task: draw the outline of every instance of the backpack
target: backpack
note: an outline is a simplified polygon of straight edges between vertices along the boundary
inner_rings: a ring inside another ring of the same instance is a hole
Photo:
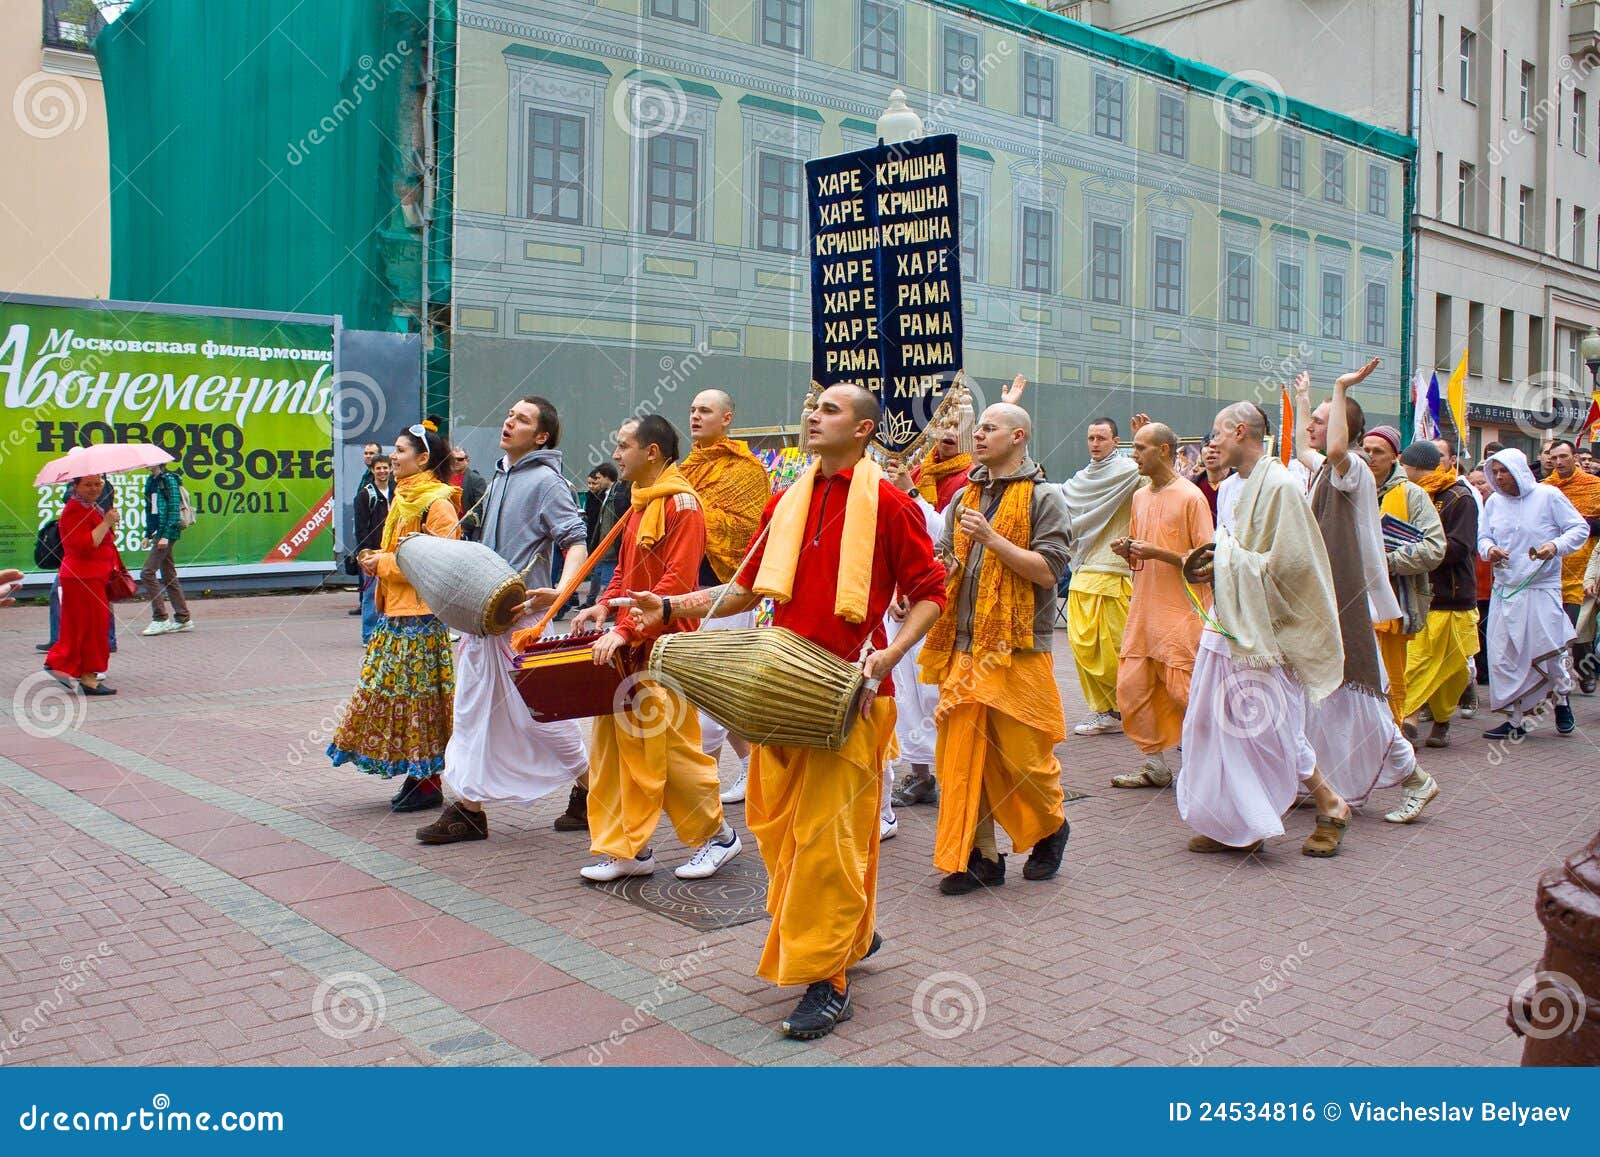
[[[191,527],[196,523],[197,514],[190,495],[186,488],[180,483],[178,488],[179,492],[179,523],[180,529],[186,529]]]
[[[63,557],[63,549],[59,527],[59,520],[52,520],[39,528],[34,546],[33,556],[35,564],[42,571],[59,571]]]

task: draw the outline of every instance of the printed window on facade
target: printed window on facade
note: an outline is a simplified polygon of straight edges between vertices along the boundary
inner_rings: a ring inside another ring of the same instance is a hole
[[[1156,234],[1154,238],[1154,265],[1152,309],[1163,312],[1183,313],[1184,249],[1182,238]]]
[[[1532,200],[1534,191],[1529,187],[1524,186],[1519,188],[1518,209],[1518,243],[1524,247],[1532,247],[1533,239]]]
[[[1250,136],[1229,135],[1229,171],[1235,175],[1247,178],[1253,177],[1255,145],[1255,138]]]
[[[981,209],[979,195],[964,192],[960,200],[961,260],[963,277],[981,281],[979,266]]]
[[[1572,253],[1572,260],[1579,265],[1583,263],[1587,247],[1586,240],[1586,214],[1583,208],[1575,206],[1573,210],[1572,225],[1573,240]]]
[[[761,0],[761,40],[763,45],[798,53],[803,52],[805,41],[806,0]]]
[[[1475,205],[1476,173],[1474,165],[1462,163],[1458,171],[1458,223],[1465,227],[1474,226],[1476,219]]]
[[[1533,93],[1536,87],[1536,72],[1534,64],[1524,61],[1520,67],[1519,98],[1519,116],[1525,127],[1536,132],[1536,127],[1531,123],[1533,111]]]
[[[1323,338],[1334,340],[1344,340],[1344,279],[1341,273],[1325,271],[1322,276],[1321,315],[1321,329]]]
[[[699,25],[700,7],[699,0],[651,0],[650,12],[654,16],[672,20],[695,26]]]
[[[645,202],[645,231],[652,235],[694,239],[698,236],[697,222],[699,160],[698,141],[692,136],[663,133],[650,138],[647,144],[647,164]]]
[[[1094,133],[1099,136],[1119,141],[1124,140],[1125,85],[1121,79],[1097,74],[1094,81]]]
[[[1293,263],[1280,262],[1278,266],[1277,287],[1277,328],[1282,331],[1299,333],[1301,326],[1301,268]]]
[[[1248,325],[1253,323],[1252,303],[1253,255],[1244,251],[1228,250],[1226,260],[1226,320],[1232,323]]]
[[[1367,208],[1370,214],[1387,217],[1388,183],[1388,169],[1380,164],[1368,164],[1368,175]]]
[[[1048,57],[1031,53],[1023,53],[1023,90],[1022,111],[1025,116],[1048,121],[1055,120],[1055,76],[1054,61]]]
[[[1382,346],[1386,344],[1387,321],[1387,286],[1380,282],[1369,282],[1366,288],[1365,317],[1365,340],[1369,345]]]
[[[1054,224],[1052,211],[1025,206],[1022,210],[1022,254],[1020,274],[1022,289],[1045,293],[1051,292],[1053,287],[1053,244]]]
[[[943,49],[943,92],[976,102],[979,98],[978,66],[979,50],[978,35],[947,27],[944,32]]]
[[[1345,198],[1345,156],[1343,152],[1325,147],[1323,151],[1324,185],[1322,194],[1324,201],[1342,204]]]
[[[900,71],[901,12],[897,6],[872,0],[861,0],[860,13],[860,67],[864,71],[892,78],[898,78]]]
[[[762,152],[759,156],[757,202],[757,247],[764,250],[794,253],[800,249],[802,174],[802,163],[794,158]]]
[[[1586,153],[1587,143],[1587,103],[1586,94],[1578,89],[1573,91],[1572,126],[1571,138],[1574,151],[1580,155]]]
[[[1157,148],[1160,153],[1181,159],[1186,156],[1186,108],[1182,97],[1162,93],[1158,98]]]
[[[583,224],[584,144],[585,123],[583,117],[534,109],[528,117],[527,195],[526,216],[531,219],[571,224]]]
[[[1285,135],[1280,137],[1280,188],[1294,192],[1301,192],[1303,185],[1303,143],[1301,138]]]
[[[1459,86],[1461,99],[1469,103],[1473,103],[1473,89],[1476,73],[1475,65],[1476,49],[1476,34],[1466,29],[1461,29],[1459,55]]]
[[[1121,227],[1103,222],[1093,222],[1092,230],[1091,298],[1098,303],[1121,304],[1123,272],[1123,231]]]

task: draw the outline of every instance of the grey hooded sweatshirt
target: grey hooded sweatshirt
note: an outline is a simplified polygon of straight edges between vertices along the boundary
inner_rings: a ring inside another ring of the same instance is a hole
[[[538,556],[538,561],[524,578],[529,587],[550,586],[552,556],[586,540],[586,524],[562,471],[561,451],[541,448],[508,465],[505,455],[498,460],[481,508],[482,542],[508,561],[520,573]]]

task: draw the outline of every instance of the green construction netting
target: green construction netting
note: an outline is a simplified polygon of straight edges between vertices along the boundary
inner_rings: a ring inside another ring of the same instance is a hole
[[[208,0],[138,0],[94,42],[104,84],[110,143],[112,226],[112,296],[117,299],[340,315],[347,327],[406,331],[423,313],[421,221],[425,215],[418,159],[426,151],[417,111],[428,48],[428,0],[256,0],[235,4]]]

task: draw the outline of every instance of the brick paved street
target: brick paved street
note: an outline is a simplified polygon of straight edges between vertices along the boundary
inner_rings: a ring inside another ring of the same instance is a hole
[[[1600,734],[1600,700],[1579,699],[1577,736],[1536,735],[1492,763],[1480,720],[1458,723],[1452,749],[1423,753],[1445,795],[1411,828],[1380,822],[1399,792],[1380,792],[1329,862],[1299,856],[1309,812],[1259,858],[1191,856],[1171,792],[1117,792],[1106,781],[1137,761],[1123,737],[1069,738],[1060,750],[1067,785],[1088,796],[1067,806],[1074,830],[1060,878],[1024,883],[1016,860],[1006,887],[991,895],[945,898],[935,892],[930,808],[903,810],[899,837],[884,847],[879,924],[888,944],[858,972],[856,1018],[816,1046],[782,1041],[774,1027],[798,996],[753,978],[764,920],[705,935],[581,883],[586,838],[549,829],[566,796],[492,813],[489,842],[426,849],[411,834],[431,818],[388,813],[393,786],[329,764],[323,754],[333,714],[353,687],[361,653],[351,594],[197,600],[194,634],[144,639],[142,606],[121,606],[121,646],[109,673],[117,698],[67,701],[36,677],[44,608],[0,610],[0,692],[14,703],[0,721],[0,1064],[819,1064],[1514,1064],[1521,1048],[1504,1023],[1507,993],[1536,965],[1543,939],[1533,912],[1534,881],[1600,827],[1593,737]],[[1083,703],[1060,635],[1056,654],[1070,723],[1083,715]],[[665,865],[682,862],[683,849],[667,832],[656,843]]]

